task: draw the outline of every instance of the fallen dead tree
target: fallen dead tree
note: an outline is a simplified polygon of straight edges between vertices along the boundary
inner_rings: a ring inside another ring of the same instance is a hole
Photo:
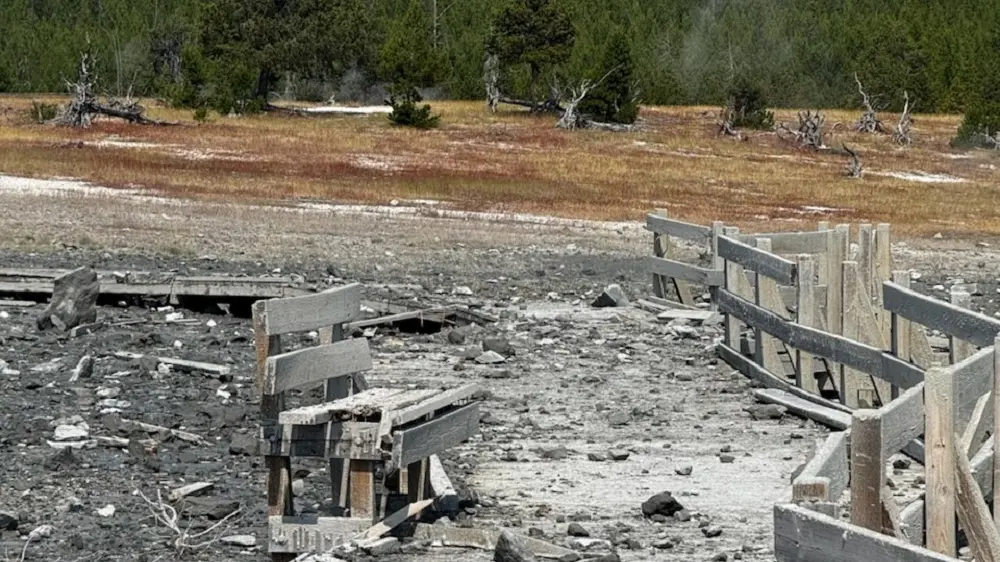
[[[882,122],[878,117],[876,110],[869,95],[865,92],[861,83],[856,73],[854,77],[857,84],[859,93],[862,97],[862,103],[864,112],[855,126],[856,131],[870,134],[883,133],[887,132]]]
[[[790,129],[786,124],[782,123],[776,130],[780,137],[783,133],[790,136],[801,147],[810,148],[816,150],[821,150],[826,148],[823,138],[826,118],[821,112],[808,110],[807,111],[798,113],[799,126],[794,130]]]
[[[721,109],[716,123],[718,127],[718,132],[720,135],[733,137],[739,140],[743,140],[742,135],[736,130],[734,125],[735,117],[735,111],[731,100],[726,106]]]
[[[597,121],[587,114],[579,112],[577,108],[590,92],[599,85],[619,68],[615,67],[610,70],[601,78],[595,82],[588,79],[583,79],[578,87],[569,89],[569,99],[562,110],[562,115],[556,124],[556,128],[567,129],[591,129],[618,132],[626,132],[635,130],[635,125],[631,124]]]
[[[503,95],[499,87],[499,60],[497,54],[487,56],[484,66],[484,81],[486,90],[488,106],[491,112],[496,112],[500,104],[514,105],[527,108],[533,113],[564,113],[565,109],[561,104],[560,88],[553,86],[552,93],[549,99],[538,102],[513,98]]]
[[[76,83],[66,83],[73,97],[55,119],[55,123],[60,125],[85,128],[89,126],[97,116],[103,116],[121,119],[131,123],[151,125],[165,125],[170,124],[150,119],[144,115],[145,109],[131,97],[131,92],[123,99],[107,97],[102,101],[95,92],[94,57],[88,53],[84,53],[81,57],[80,72]]]

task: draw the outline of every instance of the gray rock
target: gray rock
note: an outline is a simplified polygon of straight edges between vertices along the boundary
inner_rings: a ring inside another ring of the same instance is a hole
[[[714,538],[720,536],[722,533],[722,529],[717,526],[710,525],[701,529],[704,536],[708,538]]]
[[[245,455],[254,456],[258,454],[258,442],[254,433],[235,433],[230,441],[229,452],[234,455]]]
[[[684,508],[672,495],[669,491],[664,491],[653,496],[641,505],[643,516],[650,517],[657,514],[669,517],[673,515]]]
[[[516,352],[513,346],[507,340],[500,338],[487,338],[482,343],[484,350],[488,352],[492,351],[504,357],[510,357],[515,356]]]
[[[90,355],[84,355],[79,361],[71,377],[70,382],[74,382],[82,378],[89,378],[92,376],[94,368],[94,358]]]
[[[589,537],[590,535],[589,531],[579,523],[573,523],[569,524],[567,531],[567,535],[574,537]]]
[[[494,351],[486,351],[475,359],[476,362],[482,364],[496,364],[505,362],[505,358],[501,355]]]
[[[611,414],[608,419],[610,425],[615,426],[619,426],[628,424],[631,420],[631,412],[627,410],[620,410]]]
[[[615,283],[606,287],[602,293],[593,301],[592,306],[597,308],[610,307],[624,307],[630,304],[628,300],[620,286]]]
[[[729,454],[721,454],[719,457],[721,463],[726,464],[730,464],[734,462],[735,461],[735,457],[733,455]]]
[[[595,462],[603,462],[607,460],[607,457],[604,455],[596,453],[587,453],[588,460]]]
[[[614,461],[624,461],[628,459],[630,455],[629,451],[624,450],[620,449],[613,449],[608,452],[608,456]]]
[[[680,522],[689,522],[692,518],[692,514],[686,509],[682,509],[673,515],[674,519]]]
[[[37,319],[36,324],[39,330],[44,330],[57,327],[65,331],[80,325],[95,322],[97,318],[97,301],[99,294],[99,282],[97,274],[94,270],[88,267],[82,267],[55,279],[50,303]]]
[[[540,456],[545,459],[560,460],[567,458],[569,456],[569,452],[564,446],[560,446],[552,449],[543,450]]]
[[[522,538],[508,531],[504,530],[500,534],[495,547],[493,559],[494,562],[538,562],[536,556],[531,552]]]
[[[0,511],[0,531],[16,531],[19,524],[18,516],[14,513],[5,511]]]
[[[687,464],[675,467],[675,474],[682,476],[689,476],[693,473],[693,468],[691,464]]]
[[[746,407],[745,409],[751,416],[754,420],[779,420],[783,418],[787,411],[787,409],[783,406],[771,404],[759,404]]]
[[[458,329],[454,329],[449,331],[447,336],[449,343],[456,345],[461,345],[465,343],[466,339],[466,333],[463,331]]]
[[[359,546],[369,555],[375,557],[386,556],[398,553],[401,551],[400,541],[394,537],[385,537],[368,542],[364,542]]]

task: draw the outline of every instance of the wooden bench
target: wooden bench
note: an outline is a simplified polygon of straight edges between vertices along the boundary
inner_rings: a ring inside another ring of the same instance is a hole
[[[267,470],[269,550],[274,561],[287,561],[304,552],[322,552],[356,536],[387,516],[387,501],[390,495],[404,495],[413,504],[430,495],[430,462],[435,454],[466,440],[478,431],[479,415],[475,384],[452,389],[424,389],[370,388],[361,373],[373,367],[366,338],[345,338],[345,325],[360,319],[361,285],[355,284],[307,296],[259,301],[252,306],[258,359],[257,384],[261,397],[261,447]],[[336,507],[335,516],[295,516],[292,502],[291,457],[329,458],[332,499]],[[281,354],[281,335],[319,329],[320,345]],[[323,384],[325,401],[319,404],[286,409],[286,393]]]

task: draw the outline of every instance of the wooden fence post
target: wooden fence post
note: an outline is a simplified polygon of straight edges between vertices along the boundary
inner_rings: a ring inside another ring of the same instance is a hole
[[[711,267],[715,270],[723,270],[725,262],[718,254],[718,237],[724,233],[724,223],[720,221],[714,221],[712,224],[711,242],[712,262]],[[710,287],[709,289],[711,296],[710,310],[717,310],[717,301],[715,297],[716,287]]]
[[[882,487],[885,481],[882,435],[882,419],[879,411],[866,409],[854,411],[851,422],[851,442],[850,447],[851,455],[850,478],[851,500],[851,523],[878,532],[882,532],[883,520]]]
[[[1000,461],[1000,455],[997,454],[997,449],[996,440],[1000,434],[1000,335],[998,335],[994,343],[994,350],[993,354],[994,360],[993,398],[994,420],[993,434],[994,438],[994,455],[993,466],[994,484],[993,488],[994,522],[999,531],[1000,529],[1000,510],[995,506],[1000,506]]]
[[[961,340],[954,336],[949,336],[949,357],[951,364],[957,363],[969,357],[975,352],[975,348],[969,343]],[[971,308],[971,294],[963,290],[953,290],[950,293],[950,298],[951,304],[965,308]]]
[[[778,353],[778,340],[755,326],[756,353],[755,358],[756,362],[769,372],[781,376],[785,373]],[[778,289],[777,282],[772,279],[758,273],[755,277],[754,300],[756,305],[766,309],[770,309],[766,296],[770,293],[777,294]],[[757,238],[754,243],[758,249],[769,252],[771,251],[771,240],[766,238]]]
[[[861,287],[866,298],[871,298],[874,273],[874,267],[873,263],[874,259],[874,234],[873,225],[869,223],[858,224],[858,253],[856,261],[858,265],[862,282]]]
[[[841,335],[858,342],[860,328],[857,308],[860,289],[859,282],[859,267],[857,262],[845,261],[842,265],[842,301],[843,311],[842,318]],[[865,375],[858,371],[842,365],[840,369],[840,376],[841,402],[852,409],[860,406],[860,392],[864,387]],[[871,407],[870,401],[867,405]]]
[[[954,412],[952,374],[943,369],[931,368],[925,373],[925,391],[926,495],[925,504],[926,511],[927,549],[949,556],[955,556],[957,552],[955,522],[956,508],[955,487],[956,479],[954,450],[955,446],[953,426]]]
[[[911,332],[912,326],[911,322],[896,314],[890,314],[890,352],[904,361],[911,362]],[[909,274],[905,271],[895,271],[892,275],[892,282],[898,285],[908,287],[909,285]],[[893,386],[891,390],[892,395],[891,398],[896,399],[899,394],[899,387]]]
[[[724,318],[725,328],[725,342],[727,346],[740,352],[741,348],[740,343],[741,323],[730,314],[725,314]],[[736,264],[730,261],[724,261],[724,290],[738,295],[739,277],[745,275],[743,268]],[[739,229],[735,227],[724,227],[724,235],[728,237],[735,238],[739,235]]]
[[[882,283],[892,279],[892,262],[890,225],[886,223],[881,223],[876,226],[874,237],[873,276],[870,295],[881,325],[881,329],[883,336],[883,341],[888,342],[890,338],[890,320],[882,305]]]
[[[669,242],[667,235],[653,232],[653,251],[655,257],[662,258],[667,255]],[[655,297],[662,298],[666,298],[666,277],[653,273],[653,291]],[[668,212],[657,209],[654,214],[666,217]]]
[[[797,310],[796,323],[808,327],[815,327],[815,316],[816,312],[814,266],[813,255],[802,254],[797,257]],[[819,395],[819,386],[816,379],[813,358],[811,354],[796,349],[797,384],[804,390]]]

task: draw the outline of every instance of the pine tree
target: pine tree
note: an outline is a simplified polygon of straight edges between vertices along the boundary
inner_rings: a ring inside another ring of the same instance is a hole
[[[530,98],[536,101],[541,99],[540,84],[543,74],[566,62],[572,53],[575,40],[575,30],[567,13],[551,0],[508,0],[496,19],[487,42],[487,52],[497,55],[502,68],[507,68],[526,65],[530,73],[527,91]]]
[[[599,121],[629,124],[634,123],[638,115],[638,107],[635,90],[634,65],[627,36],[623,30],[620,29],[613,33],[605,48],[597,79],[604,78],[588,94],[579,106],[580,113]]]
[[[416,106],[423,100],[417,88],[433,86],[444,73],[445,61],[441,53],[434,48],[432,23],[420,0],[411,0],[409,8],[392,26],[388,37],[381,50],[379,72],[381,77],[390,82],[390,102],[394,110],[388,117],[393,123],[422,128],[435,127],[439,121],[439,116],[432,115],[430,105]]]

